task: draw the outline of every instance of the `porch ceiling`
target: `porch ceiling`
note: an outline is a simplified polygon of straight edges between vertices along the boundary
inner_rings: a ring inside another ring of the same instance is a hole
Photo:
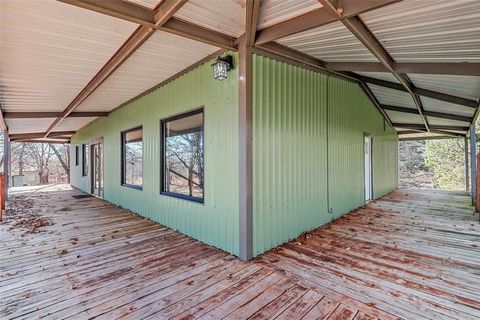
[[[93,0],[40,0],[29,3],[11,0],[1,1],[1,42],[0,106],[2,114],[0,125],[12,135],[44,132],[43,138],[65,131],[76,131],[100,116],[91,112],[109,112],[153,87],[174,77],[190,67],[213,56],[221,49],[235,49],[239,37],[247,32],[256,53],[287,59],[358,82],[367,93],[387,121],[400,129],[416,130],[415,137],[463,136],[478,115],[480,90],[480,2],[475,0],[373,0],[360,2],[351,0],[334,1],[326,0],[225,0],[221,2],[206,0],[139,0],[98,2]]]

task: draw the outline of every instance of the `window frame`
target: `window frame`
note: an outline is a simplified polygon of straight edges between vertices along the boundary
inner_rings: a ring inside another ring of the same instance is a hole
[[[202,139],[204,147],[202,156],[205,160],[205,111],[203,107],[186,112],[182,113],[166,118],[160,120],[160,187],[160,194],[163,195],[175,198],[189,201],[197,203],[204,204],[205,202],[205,171],[204,174],[203,197],[201,198],[168,191],[165,191],[165,177],[166,179],[165,170],[166,166],[165,147],[166,147],[165,140],[165,124],[169,122],[189,117],[190,116],[198,114],[202,114]]]
[[[89,172],[89,167],[91,167],[87,164],[89,164],[87,157],[89,158],[90,154],[89,152],[87,153],[89,146],[89,144],[87,143],[83,143],[82,146],[82,177],[84,177],[88,176]]]
[[[80,148],[77,144],[77,146],[75,146],[75,166],[79,166],[79,160]]]
[[[122,131],[121,132],[121,157],[120,155],[121,163],[121,186],[127,187],[139,190],[143,190],[143,185],[144,159],[143,146],[144,148],[143,129],[143,125],[141,125]],[[127,133],[137,130],[142,130],[142,185],[138,185],[126,183],[125,175],[126,171],[125,162],[125,137]]]

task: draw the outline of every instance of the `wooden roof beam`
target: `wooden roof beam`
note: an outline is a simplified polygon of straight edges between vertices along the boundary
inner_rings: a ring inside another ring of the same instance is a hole
[[[320,8],[305,14],[263,29],[257,32],[257,39],[255,44],[263,44],[294,34],[327,24],[363,13],[388,5],[401,1],[402,0],[391,0],[347,1],[343,0],[341,4],[344,4],[342,16],[340,18],[337,14],[333,14],[328,8]]]
[[[435,63],[401,63],[393,62],[393,70],[398,73],[429,74],[455,75],[474,76],[480,76],[480,63],[441,63],[443,62]],[[330,62],[326,64],[328,69],[336,71],[351,71],[355,72],[359,71],[368,72],[386,72],[390,71],[381,63],[377,62]]]
[[[5,112],[3,116],[7,119],[24,118],[33,118],[37,119],[44,118],[53,118],[62,117],[63,112]],[[67,117],[107,117],[110,112],[71,112]]]
[[[8,127],[6,123],[4,114],[3,109],[0,103],[0,128],[2,131],[4,135],[5,133],[8,137]]]
[[[427,131],[430,131],[428,120],[424,113],[422,102],[418,96],[413,91],[413,85],[409,78],[404,74],[396,72],[394,68],[395,61],[393,59],[358,16],[348,17],[345,16],[345,6],[352,2],[358,2],[344,0],[341,3],[342,7],[338,7],[338,2],[330,0],[318,0],[323,6],[333,14],[335,14],[350,31],[381,63],[388,71],[392,73],[411,95],[413,99]]]

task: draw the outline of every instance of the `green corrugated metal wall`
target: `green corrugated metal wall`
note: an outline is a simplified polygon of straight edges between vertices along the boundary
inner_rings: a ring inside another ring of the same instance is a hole
[[[221,82],[213,79],[210,63],[206,63],[193,71],[141,98],[80,130],[72,139],[72,145],[83,143],[93,138],[104,137],[105,199],[129,209],[200,240],[238,255],[239,239],[238,186],[238,143],[238,99],[237,76],[234,71],[229,78]],[[203,106],[205,110],[205,205],[160,195],[160,162],[159,158],[160,132],[160,119],[197,108]],[[120,186],[120,131],[143,124],[144,161],[143,166],[144,187],[142,191]],[[75,166],[72,160],[72,184],[89,193],[90,185],[88,177],[81,177],[81,165]],[[71,148],[73,160],[75,148]]]
[[[397,178],[397,135],[383,120],[357,85],[266,58],[254,56],[253,116],[254,152],[254,214],[253,218],[254,253],[259,254],[306,231],[317,227],[363,204],[364,195],[363,138],[365,132],[373,135],[374,196],[378,197],[396,188]],[[166,85],[80,130],[72,139],[73,146],[104,136],[105,172],[105,199],[234,254],[238,254],[239,241],[238,176],[238,99],[237,76],[234,72],[229,79],[221,82],[212,79],[210,63],[207,63]],[[159,123],[161,119],[200,107],[205,107],[205,205],[160,195]],[[120,186],[120,131],[143,124],[144,134],[144,187],[141,191]],[[72,184],[86,192],[90,191],[89,177],[81,177],[81,165],[75,166],[72,160]],[[71,148],[73,160],[75,148]]]
[[[259,254],[298,235],[304,231],[312,229],[362,205],[364,201],[364,132],[373,135],[374,196],[378,197],[396,188],[397,184],[397,137],[392,128],[385,124],[381,116],[356,84],[310,71],[255,55],[253,62],[254,66],[253,106],[254,202],[253,232],[254,236],[254,253]]]

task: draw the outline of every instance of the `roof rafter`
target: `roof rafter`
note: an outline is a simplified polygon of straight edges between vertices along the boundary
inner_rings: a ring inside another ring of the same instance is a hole
[[[343,15],[340,17],[333,13],[328,8],[320,8],[300,16],[274,25],[263,29],[257,32],[257,39],[255,44],[263,44],[297,33],[334,22],[346,18],[370,11],[387,5],[401,1],[402,0],[372,0],[368,1],[346,1],[343,10]]]
[[[458,131],[465,132],[469,130],[469,126],[458,126],[438,125],[431,125],[432,130],[443,130]],[[422,124],[401,123],[393,123],[394,126],[399,128],[408,129],[420,129],[424,128]]]
[[[56,118],[46,131],[44,137],[48,137],[61,121],[65,118],[89,96],[138,48],[152,35],[155,30],[150,24],[139,26],[135,31],[102,68],[65,109],[60,117]],[[150,11],[124,2],[119,0],[104,1],[84,0],[61,0],[76,5],[80,2],[88,4],[87,8],[92,10],[98,7],[99,3],[102,7],[104,11],[98,11],[104,13],[121,9],[121,16],[124,17],[133,12],[138,16],[140,13],[146,15],[145,10],[150,12],[154,20],[154,27],[159,27],[164,23],[171,20],[171,18],[180,7],[187,1],[183,0],[168,0],[164,1],[157,7],[156,11]],[[108,6],[109,11],[105,9]]]
[[[406,74],[396,72],[395,67],[395,62],[388,52],[383,47],[380,43],[358,16],[349,17],[345,17],[344,13],[345,11],[344,6],[348,5],[351,2],[357,2],[355,1],[341,1],[342,7],[337,7],[338,2],[329,0],[318,0],[323,6],[333,14],[337,15],[342,22],[359,41],[375,56],[388,71],[392,73],[411,95],[413,99],[427,131],[430,131],[428,120],[424,113],[422,102],[418,96],[413,90],[414,86]]]
[[[156,29],[216,46],[227,49],[235,50],[235,38],[176,18],[172,16],[188,1],[186,0],[168,0],[162,1],[156,10],[151,10],[129,3],[119,0],[100,1],[96,0],[57,0],[65,3],[104,14],[125,20],[137,23],[146,27]]]
[[[427,89],[415,87],[413,89],[417,95],[426,97],[446,102],[463,106],[476,109],[478,105],[478,101],[468,99],[439,92]],[[407,92],[407,91],[401,84],[385,80],[358,75],[357,77],[368,83],[400,91]]]
[[[458,115],[454,114],[444,113],[432,111],[424,110],[424,114],[427,116],[432,117],[452,120],[468,122],[469,124],[472,120],[472,117]],[[395,106],[387,105],[383,105],[383,104],[379,106],[384,110],[387,110],[418,115],[418,111],[415,109]]]
[[[46,138],[44,132],[39,132],[35,133],[29,133],[15,134],[11,134],[10,136],[12,140],[25,139],[27,139]],[[54,131],[56,132],[51,132],[50,136],[48,138],[54,137],[67,136],[73,135],[76,131]]]
[[[3,117],[7,119],[22,118],[37,118],[35,119],[44,118],[54,118],[63,116],[63,112],[5,112]],[[104,117],[108,116],[109,112],[73,112],[68,115],[68,117]]]
[[[247,46],[253,46],[255,42],[256,36],[257,27],[259,15],[260,10],[261,2],[260,0],[247,0],[246,9],[246,28]]]
[[[393,65],[393,69],[398,73],[430,74],[454,75],[475,76],[480,76],[480,63],[445,63],[441,62],[437,63],[395,63]],[[328,69],[338,71],[351,71],[355,72],[359,71],[368,72],[390,72],[382,63],[376,62],[330,62],[326,64]]]

